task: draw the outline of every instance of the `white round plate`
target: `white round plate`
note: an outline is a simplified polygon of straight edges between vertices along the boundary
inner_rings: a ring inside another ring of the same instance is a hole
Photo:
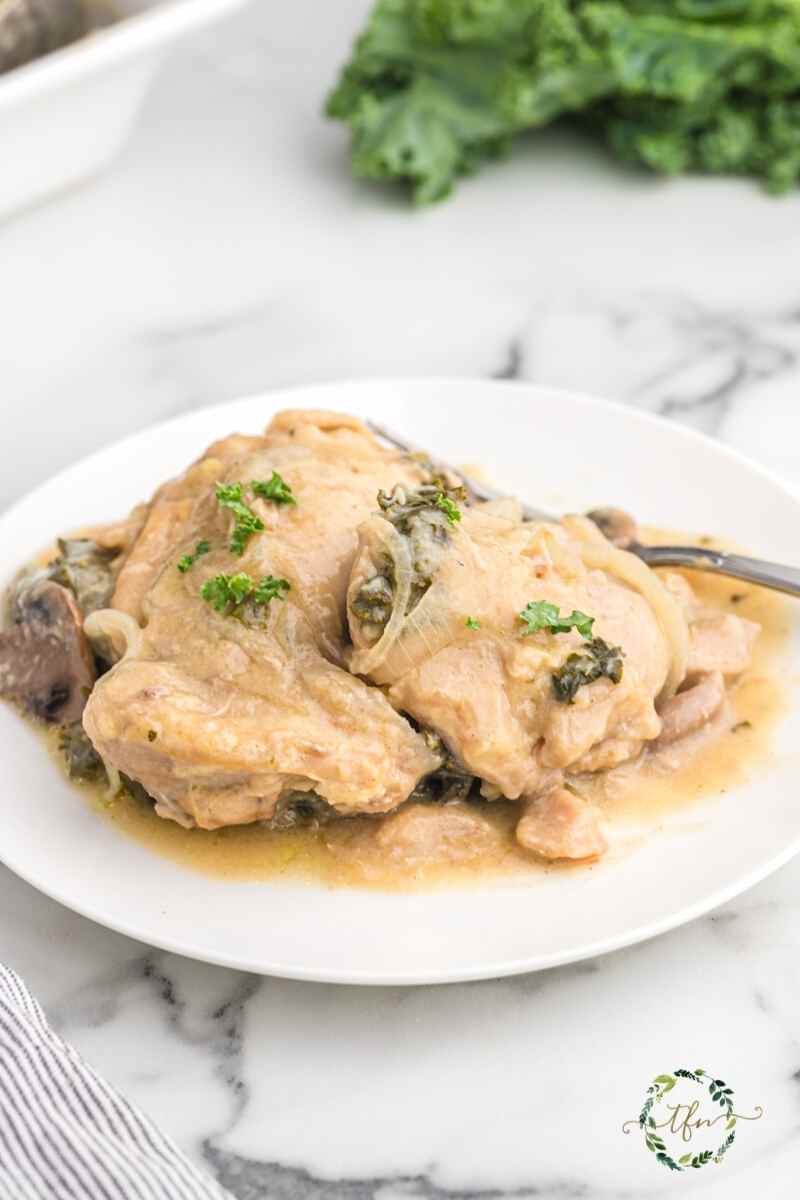
[[[98,922],[143,941],[193,957],[257,972],[310,980],[370,984],[412,984],[483,978],[535,970],[604,953],[685,923],[763,879],[800,849],[800,806],[797,801],[800,706],[795,702],[777,734],[774,759],[763,774],[685,819],[660,829],[643,847],[617,861],[565,872],[532,872],[530,884],[496,882],[407,895],[329,888],[297,882],[231,882],[204,877],[159,856],[122,834],[95,813],[61,776],[36,736],[7,705],[0,704],[0,744],[5,790],[0,856],[9,867],[46,894]],[[69,469],[24,499],[0,519],[0,581],[58,532],[121,515],[167,477],[178,472],[212,440],[233,430],[259,432],[280,407],[322,407],[372,416],[456,464],[479,463],[511,491],[545,508],[579,510],[601,503],[631,508],[645,522],[721,534],[774,559],[793,562],[800,523],[800,501],[766,472],[707,438],[636,411],[567,393],[514,383],[436,380],[344,383],[255,397],[197,412],[127,439]],[[800,607],[786,675],[797,677],[800,664]]]

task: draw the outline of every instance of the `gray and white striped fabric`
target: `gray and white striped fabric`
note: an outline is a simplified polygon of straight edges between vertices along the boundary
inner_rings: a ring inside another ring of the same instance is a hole
[[[50,1027],[39,1004],[14,972],[0,964],[0,1200],[232,1200],[232,1196],[199,1170],[148,1119],[111,1088]]]

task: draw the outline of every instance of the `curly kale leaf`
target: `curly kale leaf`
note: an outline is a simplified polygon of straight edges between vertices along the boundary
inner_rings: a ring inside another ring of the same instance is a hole
[[[577,117],[602,136],[619,156],[665,174],[693,169],[751,174],[762,177],[772,191],[793,186],[800,173],[800,5],[797,0],[377,0],[355,50],[328,102],[328,113],[351,126],[353,173],[364,178],[401,180],[410,186],[417,203],[439,200],[450,192],[456,179],[507,149],[516,135],[565,115]]]

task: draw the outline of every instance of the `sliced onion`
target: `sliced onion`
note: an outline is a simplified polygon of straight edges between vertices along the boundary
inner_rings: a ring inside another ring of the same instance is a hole
[[[385,654],[378,670],[372,669],[371,676],[379,683],[394,682],[423,662],[432,658],[438,652],[454,640],[455,631],[463,621],[456,618],[444,587],[435,581],[413,610],[406,617],[399,632]]]
[[[101,759],[107,779],[107,787],[106,794],[109,799],[112,799],[118,795],[122,788],[121,776],[119,770],[108,760],[101,755]]]
[[[91,642],[103,647],[110,646],[117,662],[125,658],[136,657],[140,654],[143,640],[142,631],[135,619],[129,614],[116,609],[107,608],[92,613],[84,620],[84,631]]]
[[[593,539],[579,542],[579,553],[582,560],[589,568],[602,570],[620,579],[645,598],[655,614],[670,649],[670,667],[659,696],[662,701],[674,695],[686,675],[689,643],[688,625],[685,616],[678,603],[659,578],[642,560],[604,540],[598,542]]]
[[[350,669],[357,674],[370,675],[383,663],[399,635],[403,624],[410,594],[413,570],[407,542],[392,524],[379,516],[371,518],[360,527],[361,552],[348,592],[348,615],[351,637],[356,648],[351,660]],[[351,613],[350,604],[368,576],[370,569],[378,571],[377,564],[382,554],[391,560],[394,570],[395,592],[391,616],[378,640],[370,646],[366,645],[360,623]]]

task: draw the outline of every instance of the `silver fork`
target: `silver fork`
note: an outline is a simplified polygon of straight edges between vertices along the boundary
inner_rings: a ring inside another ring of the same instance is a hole
[[[632,539],[624,548],[636,555],[651,567],[674,566],[700,570],[771,588],[800,597],[800,568],[784,565],[700,546],[649,546]],[[411,454],[423,455],[436,465],[460,477],[476,498],[482,501],[491,501],[503,498],[503,493],[481,482],[475,480],[424,451],[375,422],[367,421],[367,425],[376,436],[398,449]],[[523,503],[522,512],[526,520],[539,520],[558,521],[558,517]]]

